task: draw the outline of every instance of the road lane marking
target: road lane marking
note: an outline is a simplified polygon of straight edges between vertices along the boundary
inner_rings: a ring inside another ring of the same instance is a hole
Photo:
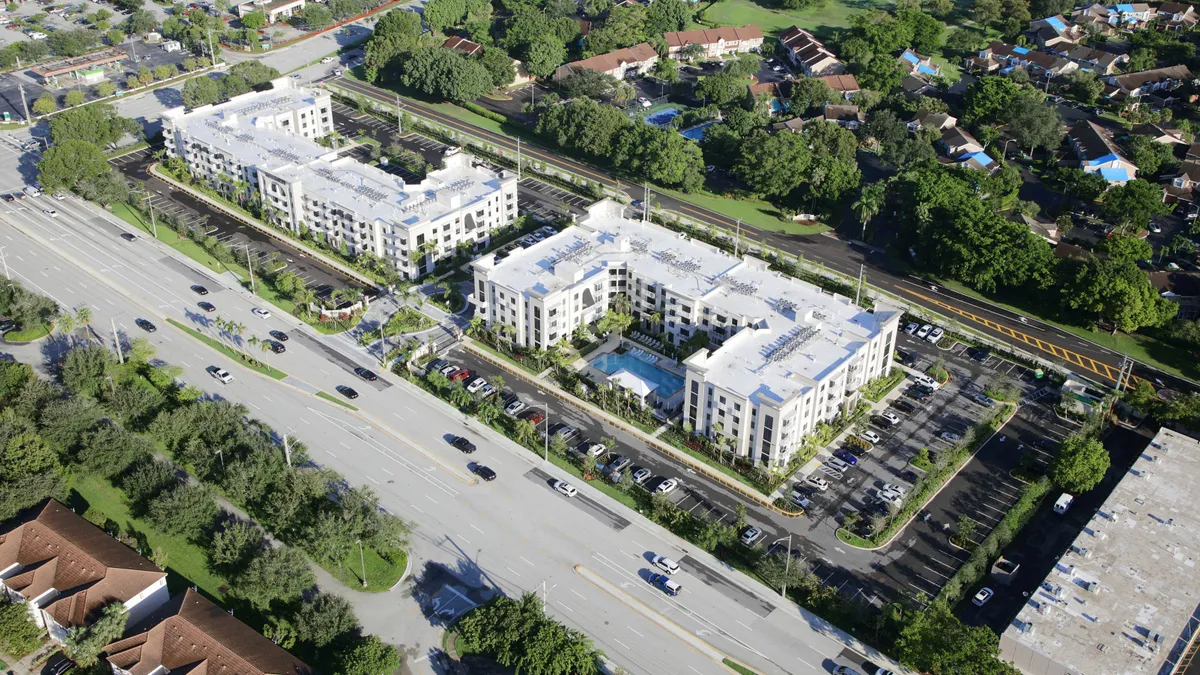
[[[485,532],[476,526],[472,524],[470,526],[474,529],[482,534],[485,534]]]
[[[643,635],[631,627],[627,625],[627,629],[642,638],[644,638],[644,635]]]
[[[389,475],[394,475],[394,474],[385,468],[383,467],[379,467],[380,469]]]
[[[624,644],[619,640],[613,637],[613,641],[622,647],[627,650],[631,650],[629,646]]]
[[[469,539],[464,536],[460,534],[456,535],[464,541],[469,544],[473,543],[469,540]]]
[[[431,497],[427,495],[425,495],[426,499],[427,499],[435,504],[435,505],[439,503]]]
[[[411,505],[412,508],[417,511],[423,514],[425,514],[425,512],[414,504],[415,505]]]
[[[379,485],[379,482],[372,477],[368,475],[367,478],[377,485]]]
[[[569,589],[571,593],[572,593],[586,602],[587,600],[585,596],[584,596],[572,589]]]
[[[506,569],[519,578],[521,577],[521,575],[511,568],[506,566]]]
[[[534,563],[533,563],[522,556],[519,556],[520,559],[525,562],[531,566],[534,566]]]

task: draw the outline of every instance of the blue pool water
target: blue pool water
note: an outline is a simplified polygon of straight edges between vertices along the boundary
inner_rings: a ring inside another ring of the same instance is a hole
[[[623,369],[651,383],[657,385],[656,392],[660,398],[668,398],[684,386],[685,379],[678,376],[645,361],[629,353],[622,354],[608,353],[602,355],[590,362],[592,366],[610,375]]]
[[[721,123],[717,120],[710,120],[681,131],[679,133],[688,139],[699,142],[703,139],[706,129],[713,125]]]
[[[645,121],[652,125],[662,127],[668,126],[673,118],[677,117],[681,112],[675,108],[666,108],[646,116]]]

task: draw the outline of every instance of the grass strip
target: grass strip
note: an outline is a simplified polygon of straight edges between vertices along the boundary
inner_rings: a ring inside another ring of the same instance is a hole
[[[334,396],[323,391],[318,391],[317,396],[324,399],[354,411],[358,411],[357,407],[343,400],[339,397]]]
[[[723,658],[723,664],[741,675],[758,675],[758,673],[728,658]]]
[[[407,562],[406,554],[401,554],[396,563],[390,562],[382,557],[372,548],[363,548],[361,558],[358,550],[353,550],[336,566],[321,565],[350,589],[371,593],[387,592],[399,581],[405,570]],[[363,569],[365,565],[366,585],[363,585]]]
[[[53,324],[41,324],[32,327],[9,331],[3,335],[4,341],[10,343],[25,343],[34,341],[49,335],[53,328]]]
[[[168,317],[167,321],[174,326],[211,347],[238,361],[244,366],[248,368],[277,380],[281,380],[287,377],[286,373],[259,361],[254,360],[241,352],[175,320]]]

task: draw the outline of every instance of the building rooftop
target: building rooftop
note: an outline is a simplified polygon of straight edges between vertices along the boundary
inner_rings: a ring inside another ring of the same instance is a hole
[[[1001,656],[1029,675],[1127,675],[1169,672],[1193,637],[1200,596],[1196,573],[1196,538],[1200,528],[1200,514],[1195,507],[1195,486],[1200,480],[1200,442],[1164,427],[1149,444],[1004,633],[1001,640]]]
[[[710,45],[723,41],[727,42],[762,39],[763,35],[758,25],[747,25],[739,27],[724,27],[708,29],[698,29],[686,31],[664,33],[664,39],[669,47],[680,47],[692,44]]]
[[[163,117],[186,131],[187,135],[217,149],[226,149],[243,163],[255,166],[283,180],[300,182],[306,192],[357,213],[370,223],[375,220],[405,225],[429,222],[493,193],[500,185],[506,174],[472,166],[467,155],[447,156],[446,168],[432,172],[419,184],[407,185],[403,179],[348,157],[337,158],[338,151],[323,147],[314,141],[278,128],[275,119],[294,110],[315,105],[318,94],[310,90],[292,87],[288,78],[279,78],[271,90],[247,93],[220,104],[200,107],[190,112],[181,107],[165,111]]]
[[[748,256],[738,259],[719,249],[658,226],[624,218],[621,205],[605,199],[588,208],[588,216],[578,224],[524,250],[517,251],[497,264],[488,257],[476,262],[498,284],[534,296],[545,296],[589,278],[607,278],[607,269],[624,267],[678,294],[699,299],[715,313],[747,318],[746,327],[714,351],[693,355],[688,362],[706,369],[708,381],[758,401],[763,399],[777,404],[805,391],[853,356],[861,345],[877,335],[889,321],[897,320],[900,312],[881,305],[872,313],[855,305],[846,297],[831,295],[811,285],[768,269],[767,263]]]
[[[45,609],[60,625],[66,628],[89,625],[104,605],[114,601],[127,602],[165,576],[165,572],[148,560],[56,501],[50,499],[33,518],[0,535],[0,570],[16,569],[4,582],[5,587],[29,600],[41,598]],[[57,590],[57,596],[47,601],[47,592]]]
[[[1186,65],[1179,64],[1155,69],[1124,74],[1111,78],[1112,83],[1124,91],[1133,91],[1147,84],[1153,84],[1188,79],[1191,75],[1190,71]]]
[[[560,69],[566,68],[566,73],[572,73],[587,69],[595,70],[601,72],[609,72],[620,67],[644,62],[659,58],[657,53],[649,43],[643,42],[632,47],[619,49],[608,53],[593,56],[589,58],[559,66]]]

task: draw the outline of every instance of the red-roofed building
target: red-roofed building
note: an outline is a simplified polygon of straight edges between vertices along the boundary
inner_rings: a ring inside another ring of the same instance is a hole
[[[443,43],[442,48],[458,50],[468,56],[473,56],[482,51],[483,47],[477,43],[458,36],[452,36]]]
[[[685,47],[696,43],[704,48],[704,56],[715,57],[726,54],[741,53],[759,49],[763,43],[763,35],[760,28],[754,24],[740,27],[727,27],[664,33],[664,38],[668,46],[668,56],[676,58]]]

